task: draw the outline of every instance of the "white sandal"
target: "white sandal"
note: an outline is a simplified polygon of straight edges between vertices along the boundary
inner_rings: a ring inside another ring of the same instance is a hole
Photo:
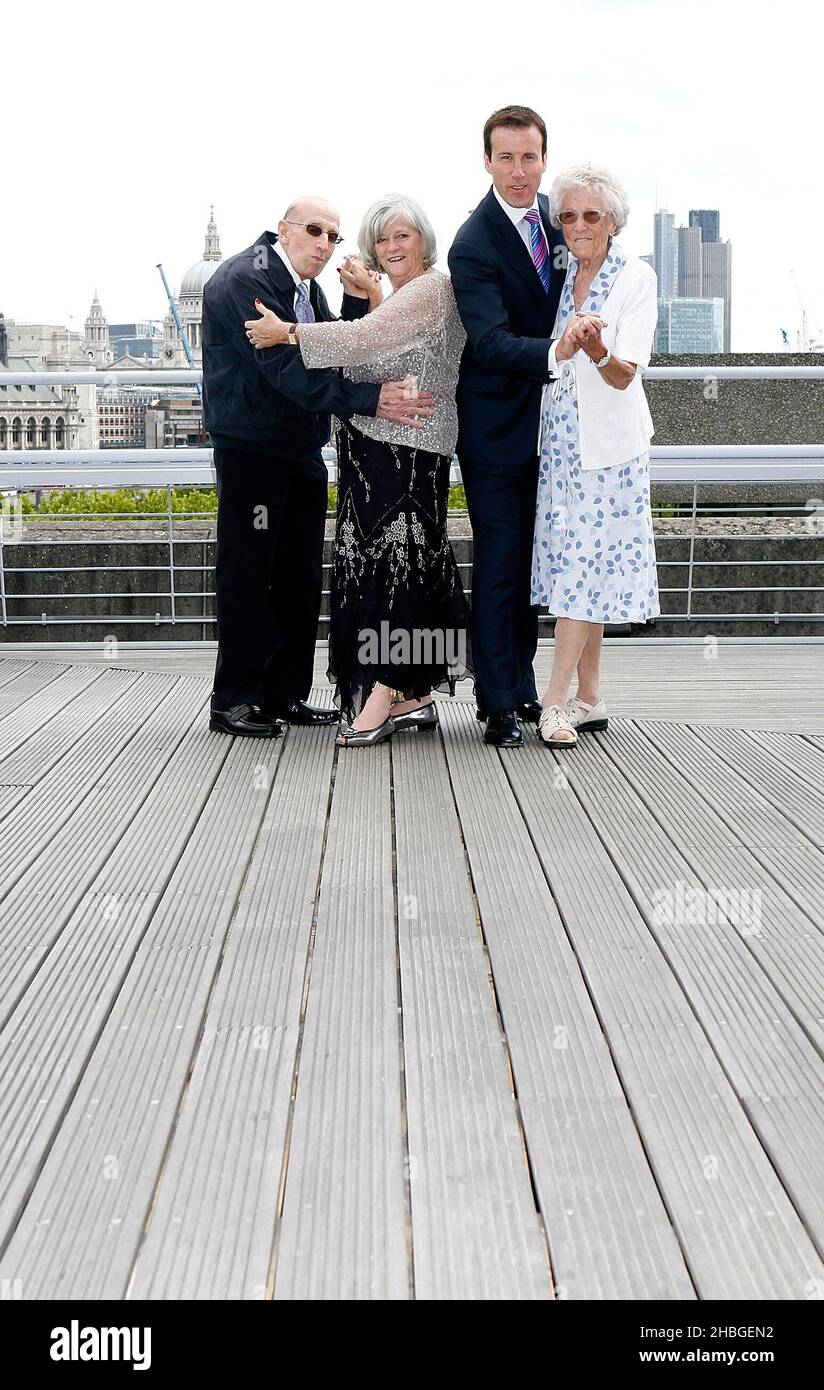
[[[578,735],[567,713],[562,707],[553,705],[543,708],[538,724],[538,733],[544,743],[551,746],[564,747],[574,747],[578,740]],[[555,736],[560,733],[571,733],[573,738],[562,738]]]
[[[607,706],[603,698],[593,705],[589,705],[582,701],[578,696],[569,698],[566,707],[566,713],[573,726],[579,733],[588,732],[605,731],[608,727]]]

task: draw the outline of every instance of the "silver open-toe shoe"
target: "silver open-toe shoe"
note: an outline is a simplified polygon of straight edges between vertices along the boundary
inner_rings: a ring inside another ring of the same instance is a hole
[[[371,746],[391,737],[394,731],[394,719],[390,716],[379,727],[369,730],[357,730],[350,724],[341,729],[336,741],[338,746],[349,747],[360,747]]]
[[[438,716],[434,701],[429,704],[403,714],[391,716],[395,731],[407,729],[416,729],[420,732],[433,732],[438,726]]]

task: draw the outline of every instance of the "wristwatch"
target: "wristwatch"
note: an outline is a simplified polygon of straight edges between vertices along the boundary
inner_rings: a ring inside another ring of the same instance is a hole
[[[293,323],[288,330],[287,340],[289,345],[295,346],[299,346],[297,336],[296,338],[297,323]]]
[[[599,370],[604,368],[610,361],[612,357],[611,349],[607,348],[605,356],[594,364]]]

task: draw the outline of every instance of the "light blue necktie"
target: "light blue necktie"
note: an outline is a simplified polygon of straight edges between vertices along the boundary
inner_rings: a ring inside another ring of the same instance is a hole
[[[296,288],[295,314],[297,323],[311,323],[315,322],[315,315],[309,297],[306,285],[301,281]]]

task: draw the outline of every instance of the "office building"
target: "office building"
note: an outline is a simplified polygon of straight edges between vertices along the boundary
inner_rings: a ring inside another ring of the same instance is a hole
[[[678,241],[674,223],[674,216],[665,210],[655,213],[654,226],[654,266],[658,279],[658,292],[661,299],[667,300],[675,297],[678,291]]]
[[[149,449],[175,447],[208,447],[210,442],[203,425],[202,401],[199,395],[169,394],[156,398],[145,408],[145,446]]]
[[[720,212],[716,209],[689,209],[687,226],[674,227],[674,216],[663,209],[655,214],[653,265],[658,276],[660,311],[655,350],[666,352],[731,351],[731,243],[720,239]],[[713,348],[697,346],[715,338],[717,308],[708,308],[718,300],[723,304],[722,331],[719,345]],[[688,301],[690,307],[664,313],[664,306],[677,300]],[[678,343],[682,346],[660,346],[665,343]]]
[[[731,348],[731,242],[719,241],[704,243],[702,247],[702,296],[706,298],[721,298],[724,303],[724,343],[722,351],[729,352]]]
[[[682,227],[677,228],[678,251],[677,292],[678,297],[701,298],[703,294],[702,285],[702,234],[699,226]]]
[[[102,448],[144,447],[145,441],[145,428],[146,410],[157,400],[157,392],[138,387],[106,387],[98,391],[98,413],[100,444]]]
[[[656,353],[689,354],[717,354],[723,352],[724,330],[724,301],[720,298],[676,297],[670,300],[660,301],[654,349]]]
[[[147,368],[159,364],[163,333],[159,326],[150,322],[133,322],[109,325],[109,339],[113,351],[115,365],[120,358],[129,357],[131,361],[137,361]]]
[[[718,242],[720,238],[720,211],[713,209],[690,209],[688,216],[689,227],[698,227],[701,231],[702,242]]]

